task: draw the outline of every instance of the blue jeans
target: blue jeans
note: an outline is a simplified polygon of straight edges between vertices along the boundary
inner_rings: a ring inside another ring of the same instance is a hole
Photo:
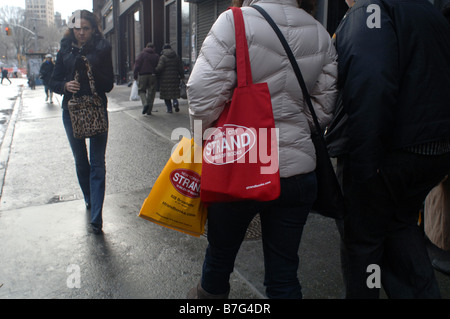
[[[106,168],[105,161],[105,156],[108,136],[108,132],[90,138],[90,147],[89,154],[90,158],[88,158],[86,143],[86,139],[78,139],[74,138],[70,116],[68,110],[63,109],[63,121],[66,132],[74,157],[77,175],[80,186],[84,196],[85,202],[91,206],[91,224],[98,227],[102,228],[102,211],[105,193]]]
[[[203,289],[212,294],[223,294],[229,290],[229,278],[233,270],[236,256],[245,236],[248,226],[258,212],[260,215],[264,256],[266,293],[269,298],[302,298],[301,286],[297,276],[299,262],[298,253],[302,232],[312,205],[317,195],[317,180],[314,172],[281,179],[281,195],[277,200],[266,202],[245,201],[241,202],[219,203],[211,205],[208,210],[208,245],[204,262],[201,285]]]

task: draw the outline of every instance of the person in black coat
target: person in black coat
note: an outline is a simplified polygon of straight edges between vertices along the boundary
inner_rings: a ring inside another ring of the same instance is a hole
[[[112,91],[114,84],[114,79],[111,50],[111,45],[103,36],[99,28],[99,24],[95,15],[87,10],[77,10],[70,21],[69,30],[61,41],[61,48],[58,53],[55,68],[50,83],[50,87],[55,93],[65,95],[62,102],[63,116],[63,121],[68,139],[74,156],[78,180],[86,203],[86,208],[91,210],[91,230],[96,234],[102,233],[102,212],[105,193],[105,156],[108,132],[103,133],[90,138],[90,149],[88,158],[85,139],[74,138],[68,106],[68,102],[75,93],[79,95],[91,95],[91,91],[86,70],[86,66],[80,57],[85,56],[91,65],[97,93],[103,101],[105,115],[107,116],[107,100],[106,93]],[[79,83],[73,79],[77,69],[80,74]]]
[[[40,68],[40,77],[43,81],[45,91],[46,95],[46,100],[47,102],[50,98],[50,103],[53,103],[53,93],[51,89],[49,87],[49,83],[54,69],[54,65],[51,54],[47,54],[45,57],[45,61],[42,64]]]
[[[156,69],[156,71],[159,77],[160,85],[160,99],[164,99],[168,113],[172,113],[172,99],[173,101],[173,106],[176,112],[179,112],[179,105],[178,98],[180,98],[180,80],[185,78],[183,65],[181,60],[169,44],[165,44],[158,63]]]
[[[346,297],[351,298],[378,298],[381,281],[388,296],[394,298],[440,298],[440,293],[426,249],[423,235],[417,223],[419,212],[426,196],[450,171],[450,89],[450,27],[443,15],[426,0],[357,0],[336,31],[336,46],[339,57],[339,85],[342,91],[343,106],[347,116],[348,154],[343,154],[338,160],[338,169],[346,173],[342,185],[349,209],[344,222],[344,242],[347,253],[346,278]]]
[[[1,69],[1,76],[2,76],[1,80],[1,84],[3,84],[3,80],[6,78],[10,83],[11,85],[11,82],[8,76],[8,72],[9,73],[7,69],[4,69],[2,66]]]

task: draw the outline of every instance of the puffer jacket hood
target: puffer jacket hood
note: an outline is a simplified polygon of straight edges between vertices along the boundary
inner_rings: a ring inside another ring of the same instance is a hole
[[[267,82],[271,96],[275,123],[279,131],[279,151],[280,177],[287,177],[310,172],[315,169],[315,151],[310,137],[313,124],[308,108],[303,99],[302,92],[285,52],[278,38],[268,23],[255,9],[248,7],[248,5],[257,4],[267,11],[277,24],[289,43],[301,69],[321,125],[325,126],[331,120],[337,93],[337,56],[329,35],[322,25],[306,12],[299,8],[296,0],[246,0],[242,9],[244,18],[253,78],[254,83]],[[236,85],[236,72],[234,19],[231,10],[227,10],[219,16],[204,42],[188,83],[188,95],[192,129],[196,120],[202,120],[202,130],[210,128],[223,110],[224,106],[232,97],[233,89]]]
[[[161,54],[166,56],[170,58],[176,58],[177,56],[174,50],[172,49],[164,49],[161,53]]]

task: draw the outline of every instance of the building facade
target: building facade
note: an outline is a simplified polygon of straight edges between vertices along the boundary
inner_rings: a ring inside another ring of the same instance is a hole
[[[36,19],[39,23],[44,23],[48,26],[51,26],[55,24],[54,5],[53,0],[26,0],[25,5],[25,9],[28,17],[32,19]]]
[[[157,52],[161,52],[164,44],[169,43],[181,58],[186,62],[189,58],[189,43],[190,35],[189,4],[181,0],[105,0],[98,14],[101,18],[105,37],[109,40],[113,48],[113,60],[117,83],[127,83],[132,80],[132,75],[136,58],[143,49],[148,42],[154,43]],[[94,12],[96,7],[94,3]]]

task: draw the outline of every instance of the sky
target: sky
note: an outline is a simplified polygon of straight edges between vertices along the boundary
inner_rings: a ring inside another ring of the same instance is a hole
[[[55,12],[60,12],[63,19],[67,19],[73,14],[71,13],[79,9],[86,9],[92,12],[93,4],[93,0],[53,0],[54,4],[54,8]],[[0,0],[0,7],[9,6],[15,6],[25,8],[25,0]]]

